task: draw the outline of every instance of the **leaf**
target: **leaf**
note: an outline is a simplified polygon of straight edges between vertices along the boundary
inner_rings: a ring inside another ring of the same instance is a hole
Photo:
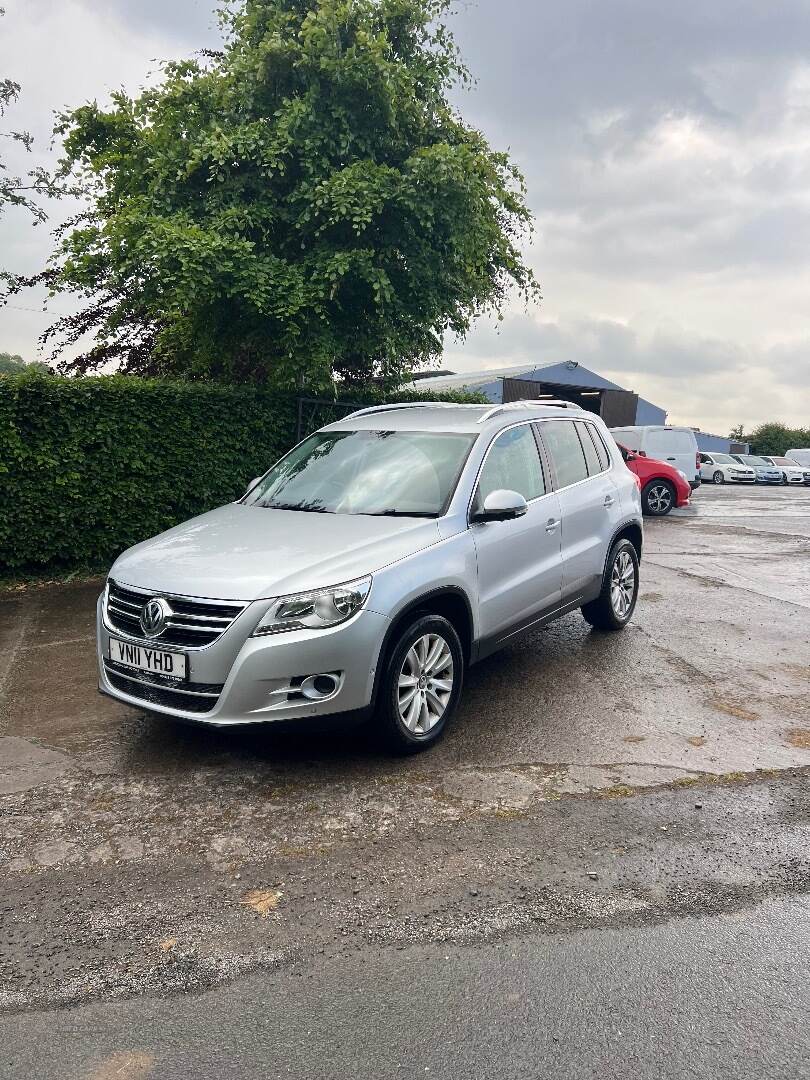
[[[275,911],[283,894],[279,891],[274,889],[255,889],[245,894],[241,901],[243,905],[251,907],[255,911],[261,916],[265,918]]]

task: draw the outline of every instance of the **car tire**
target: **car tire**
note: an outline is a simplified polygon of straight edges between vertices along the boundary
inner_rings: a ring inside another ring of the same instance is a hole
[[[648,482],[642,490],[642,511],[645,516],[667,516],[675,506],[676,500],[676,493],[673,485],[665,480],[655,479]]]
[[[713,473],[712,479],[713,483],[718,485],[725,483],[725,478],[723,472],[718,470]]]
[[[606,565],[601,592],[598,598],[584,605],[581,610],[586,621],[596,629],[610,631],[616,631],[624,629],[632,617],[638,596],[639,582],[639,560],[637,551],[631,542],[625,538],[616,542],[611,549]],[[623,602],[619,602],[619,595],[623,596]],[[628,576],[632,569],[632,577]]]
[[[410,754],[425,750],[440,739],[457,707],[462,691],[465,664],[463,649],[458,634],[451,622],[439,615],[421,614],[405,626],[389,651],[378,692],[378,716],[380,732],[387,747],[397,753]]]
[[[782,486],[787,486],[788,482],[787,474],[783,472],[782,476],[782,480],[781,482]]]

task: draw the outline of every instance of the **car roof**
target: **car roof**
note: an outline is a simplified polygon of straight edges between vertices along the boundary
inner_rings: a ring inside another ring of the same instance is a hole
[[[486,431],[496,430],[522,420],[572,416],[594,418],[594,414],[585,411],[572,403],[563,402],[552,404],[521,400],[500,405],[406,402],[362,409],[334,423],[325,426],[322,430],[388,430],[480,433]]]

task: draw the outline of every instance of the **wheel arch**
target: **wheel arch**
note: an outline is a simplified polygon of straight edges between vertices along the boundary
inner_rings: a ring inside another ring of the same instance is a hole
[[[375,673],[371,704],[372,708],[376,705],[380,682],[394,646],[403,628],[419,614],[443,616],[452,624],[461,641],[465,664],[469,665],[472,660],[474,626],[471,602],[461,587],[448,585],[430,591],[410,600],[392,619],[382,643]]]
[[[628,539],[633,544],[640,563],[642,558],[643,538],[643,528],[638,522],[630,520],[624,523],[618,527],[611,538],[605,560],[605,572],[610,553],[616,543],[622,539]]]

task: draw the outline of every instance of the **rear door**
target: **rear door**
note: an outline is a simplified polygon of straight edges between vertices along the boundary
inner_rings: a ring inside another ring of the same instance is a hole
[[[527,500],[528,509],[525,515],[511,521],[476,523],[471,526],[477,556],[481,650],[487,651],[510,633],[537,620],[545,613],[559,606],[562,580],[560,545],[560,503],[541,461],[533,426],[528,422],[505,429],[494,439],[483,462],[473,501],[473,508],[481,504],[488,494],[499,489],[515,490]]]
[[[611,475],[610,460],[598,431],[589,422],[565,418],[537,422],[537,428],[554,472],[560,502],[562,567],[562,602],[567,603],[580,597],[591,598],[599,592],[610,539],[623,516],[618,491]]]

